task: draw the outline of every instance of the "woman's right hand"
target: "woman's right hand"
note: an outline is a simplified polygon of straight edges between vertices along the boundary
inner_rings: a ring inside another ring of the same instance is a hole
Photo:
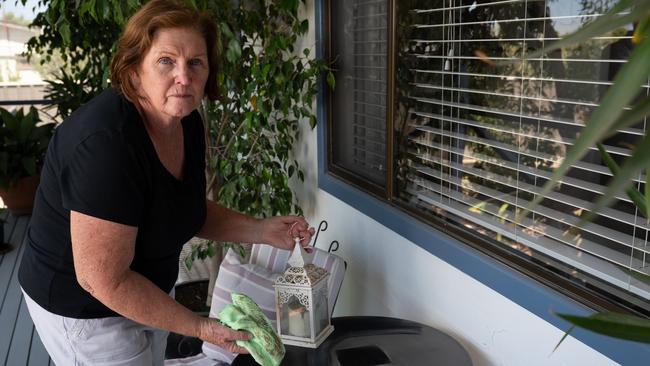
[[[246,354],[249,353],[246,349],[237,345],[235,341],[240,340],[249,340],[251,337],[250,333],[234,330],[220,323],[217,319],[211,318],[202,318],[199,329],[199,338],[204,341],[217,345],[232,353],[242,353]]]

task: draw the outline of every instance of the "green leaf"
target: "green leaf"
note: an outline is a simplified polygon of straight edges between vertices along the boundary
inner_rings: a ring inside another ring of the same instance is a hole
[[[45,15],[46,20],[50,26],[54,26],[58,18],[57,13],[57,3],[61,0],[52,0],[52,1]]]
[[[645,210],[641,211],[643,212],[645,217],[646,217],[646,220],[650,218],[647,211],[650,206],[650,167],[649,165],[646,169],[645,194]],[[639,207],[640,205],[635,202]]]
[[[634,316],[609,312],[604,312],[585,317],[566,314],[557,314],[558,316],[579,327],[601,334],[622,339],[646,343],[650,343],[650,320]]]
[[[187,269],[190,270],[192,269],[192,265],[193,265],[194,258],[191,257],[193,256],[187,256],[184,261],[184,263]]]
[[[239,254],[242,258],[246,257],[246,251],[244,247],[238,244],[234,246],[234,248]]]
[[[141,6],[141,2],[138,0],[128,0],[127,2],[129,10],[130,9],[135,9],[140,6]]]
[[[125,23],[125,19],[122,11],[122,7],[124,4],[121,0],[120,2],[114,3],[113,6],[114,6],[115,18],[118,24],[123,24]]]
[[[233,53],[235,58],[233,62],[241,57],[242,52],[240,43],[236,38],[232,38],[229,43],[228,46],[228,50],[231,50]]]
[[[297,11],[299,4],[298,0],[281,0],[279,6],[282,9],[293,12]]]
[[[110,19],[111,9],[111,5],[109,0],[104,0],[103,2],[103,6],[102,11],[103,21],[109,20]]]
[[[632,41],[633,44],[637,44],[641,42],[644,38],[644,34],[645,34],[647,38],[648,30],[649,28],[650,30],[650,13],[648,16],[643,19],[640,20],[636,27],[636,29],[633,34]]]
[[[637,94],[639,90],[629,85],[641,85],[650,72],[650,65],[647,61],[650,57],[650,42],[646,41],[634,49],[628,61],[617,74],[613,84],[607,92],[600,105],[594,112],[569,151],[559,167],[555,169],[552,176],[539,193],[522,212],[520,217],[525,217],[530,210],[542,201],[545,196],[550,192],[575,162],[579,160],[587,151],[611,131],[612,126],[623,113],[623,107],[628,105]],[[605,201],[610,201],[608,196]],[[598,205],[602,207],[602,202]]]
[[[603,138],[611,136],[617,133],[617,130],[621,130],[640,122],[647,116],[650,115],[650,96],[646,96],[646,97],[636,104],[631,108],[622,113],[620,117],[614,122],[609,132],[604,134]]]
[[[333,71],[328,71],[327,76],[327,83],[332,91],[335,89],[335,85],[336,83],[334,75],[332,72]]]
[[[26,118],[29,122],[29,124],[34,125],[38,122],[40,121],[39,114],[38,116],[38,111],[35,107],[31,106],[27,115]]]
[[[303,34],[307,32],[309,28],[309,24],[308,20],[304,19],[300,24],[300,33]],[[306,57],[308,55],[307,53]]]
[[[648,218],[646,199],[637,189],[633,187],[628,187],[625,191],[628,196],[634,203],[645,217]],[[602,144],[598,142],[597,147],[604,162],[611,171],[613,176],[620,174],[620,169],[617,163],[613,159]],[[646,185],[646,195],[648,189]]]
[[[262,70],[262,74],[261,75],[262,79],[266,79],[267,75],[268,75],[270,70],[271,70],[271,66],[272,65],[268,64],[264,66]]]
[[[603,194],[594,204],[587,215],[581,219],[580,226],[587,221],[592,220],[601,209],[606,206],[614,200],[617,193],[632,183],[631,178],[648,165],[648,156],[650,156],[650,136],[645,136],[642,141],[637,144],[632,156],[628,157],[619,171],[608,184],[606,191]]]
[[[224,35],[230,39],[233,38],[235,38],[234,34],[230,28],[227,23],[223,22],[222,24],[221,22],[221,30],[224,34]]]
[[[69,23],[65,22],[60,24],[58,27],[59,32],[63,40],[64,44],[70,44],[71,42],[71,36],[70,27]]]
[[[245,115],[244,123],[245,123],[248,129],[253,129],[253,113],[251,112],[246,112]]]
[[[15,116],[3,108],[0,108],[0,119],[9,125],[13,123],[17,126],[17,124]],[[10,127],[10,129],[14,129],[12,128]]]
[[[237,58],[233,50],[229,48],[229,49],[226,50],[226,58],[230,63],[235,62]]]
[[[79,16],[82,17],[87,13],[93,9],[94,9],[95,4],[95,0],[87,0],[89,1],[84,1],[79,9]],[[92,16],[95,18],[96,18],[96,16]]]
[[[206,245],[207,246],[206,253],[208,257],[213,257],[216,253],[216,251],[214,243],[212,241],[208,241]]]
[[[569,335],[575,328],[575,326],[571,326],[565,333],[558,343],[556,345],[553,350],[554,353],[561,344]]]

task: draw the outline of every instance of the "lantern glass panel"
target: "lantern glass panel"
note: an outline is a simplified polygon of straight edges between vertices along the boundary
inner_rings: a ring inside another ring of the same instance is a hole
[[[286,303],[282,305],[280,321],[281,321],[281,334],[283,334],[298,337],[311,338],[310,313],[306,306],[302,304],[297,296],[291,296]]]
[[[323,329],[327,327],[329,323],[328,310],[328,304],[326,292],[324,290],[317,293],[314,300],[315,304],[314,308],[315,310],[315,329],[316,327],[315,335],[318,335]]]

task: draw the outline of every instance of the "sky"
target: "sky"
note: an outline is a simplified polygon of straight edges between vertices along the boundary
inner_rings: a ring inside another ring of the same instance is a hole
[[[27,0],[26,4],[22,5],[20,1],[12,0],[0,0],[0,17],[6,13],[6,12],[10,12],[14,14],[19,17],[21,16],[27,20],[32,20],[35,16],[37,12],[34,11],[33,8],[38,5],[38,0]]]

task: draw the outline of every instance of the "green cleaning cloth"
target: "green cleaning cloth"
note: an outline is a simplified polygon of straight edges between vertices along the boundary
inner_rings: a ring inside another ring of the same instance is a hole
[[[285,354],[285,348],[278,335],[268,319],[262,312],[258,305],[250,298],[244,294],[232,293],[231,298],[233,303],[228,305],[221,310],[218,315],[221,322],[233,329],[246,331],[252,334],[251,340],[245,341],[235,341],[238,345],[248,350],[258,364],[265,366],[278,366],[282,360]]]

